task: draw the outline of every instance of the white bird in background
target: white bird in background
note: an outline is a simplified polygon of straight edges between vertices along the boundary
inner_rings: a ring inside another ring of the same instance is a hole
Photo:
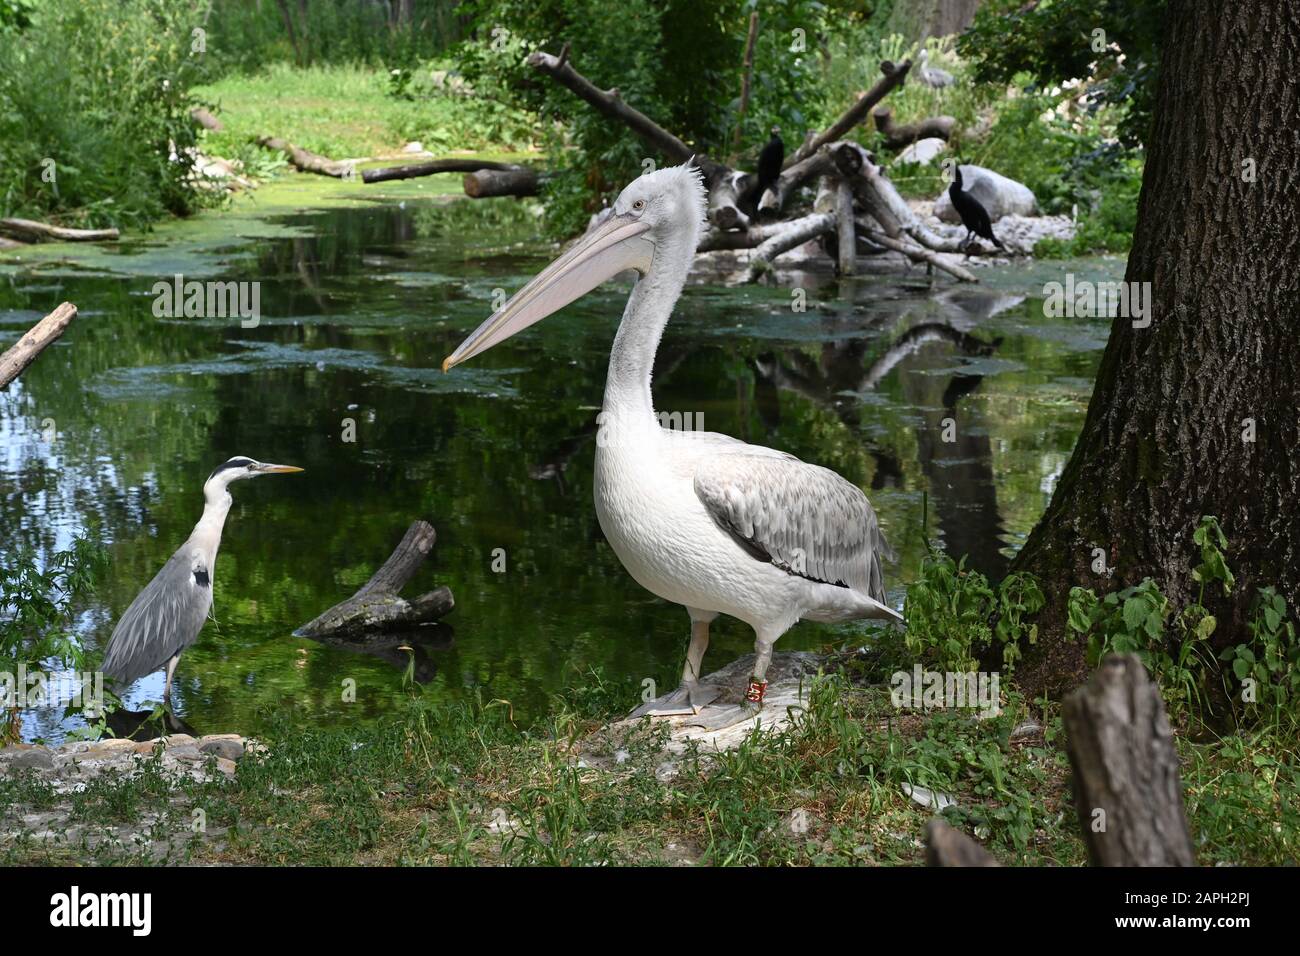
[[[938,68],[929,68],[928,63],[929,56],[927,48],[922,47],[917,56],[917,74],[920,82],[932,88],[941,88],[953,85],[954,79],[953,74]]]
[[[693,626],[681,684],[676,690],[637,709],[633,715],[698,714],[718,693],[700,684],[701,662],[709,641],[709,625],[720,612],[738,618],[754,628],[756,660],[743,705],[721,709],[697,722],[711,728],[726,727],[760,711],[774,642],[799,619],[832,622],[869,618],[903,620],[886,602],[880,558],[888,552],[874,512],[862,490],[831,471],[778,451],[713,433],[662,428],[652,403],[651,376],[657,346],[692,265],[705,211],[705,192],[699,169],[689,164],[645,174],[622,190],[609,217],[531,281],[474,332],[443,363],[444,371],[477,355],[562,308],[606,280],[629,269],[638,273],[611,351],[595,461],[594,492],[597,515],[606,538],[632,577],[660,598],[686,606]]]

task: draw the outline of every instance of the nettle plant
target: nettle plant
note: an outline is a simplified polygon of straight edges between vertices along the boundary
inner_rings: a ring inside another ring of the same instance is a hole
[[[908,588],[904,611],[907,624],[904,640],[908,650],[917,658],[949,671],[975,671],[982,653],[1000,645],[1005,666],[1010,672],[1021,655],[1020,639],[1035,643],[1038,626],[1027,621],[1044,607],[1044,597],[1035,577],[1024,573],[1011,573],[994,589],[984,574],[965,567],[965,556],[958,562],[942,552],[931,552],[922,561],[919,579]]]
[[[1219,623],[1204,605],[1207,589],[1222,589],[1223,597],[1231,594],[1236,580],[1226,562],[1227,539],[1215,516],[1202,516],[1192,540],[1200,549],[1200,561],[1192,575],[1200,586],[1197,600],[1176,612],[1152,578],[1099,599],[1092,589],[1072,587],[1067,606],[1069,628],[1087,640],[1087,660],[1095,668],[1107,653],[1135,653],[1159,683],[1172,712],[1204,718],[1212,712],[1208,690],[1216,678],[1221,680],[1236,719],[1268,715],[1279,721],[1300,692],[1300,645],[1296,643],[1294,623],[1288,621],[1286,600],[1271,587],[1259,589],[1248,625],[1250,639],[1223,649],[1217,660],[1230,663],[1230,673],[1220,671],[1209,642]]]

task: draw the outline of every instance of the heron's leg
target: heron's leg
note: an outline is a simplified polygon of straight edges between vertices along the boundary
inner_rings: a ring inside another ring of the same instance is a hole
[[[166,677],[164,695],[164,704],[169,706],[171,698],[171,689],[173,680],[174,672],[180,657],[179,653],[168,660],[166,667]]]
[[[651,715],[665,716],[693,714],[716,698],[719,692],[718,688],[699,684],[702,668],[702,660],[709,643],[709,625],[718,613],[688,608],[692,622],[690,639],[681,682],[678,688],[670,693],[645,703],[632,712],[631,717]]]

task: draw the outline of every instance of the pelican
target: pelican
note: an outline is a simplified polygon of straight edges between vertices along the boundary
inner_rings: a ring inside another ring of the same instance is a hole
[[[605,536],[632,578],[655,595],[686,607],[692,632],[679,688],[638,708],[632,715],[698,714],[718,693],[699,682],[711,623],[721,612],[748,623],[755,632],[755,665],[740,707],[720,707],[694,723],[717,729],[759,714],[774,642],[799,619],[834,622],[869,618],[903,620],[886,602],[880,560],[888,551],[873,509],[861,489],[825,468],[803,462],[788,453],[746,443],[722,434],[665,429],[652,406],[651,376],[656,349],[691,267],[706,209],[701,171],[692,163],[646,173],[622,190],[609,217],[527,284],[464,340],[443,363],[444,371],[479,354],[555,312],[617,274],[631,269],[638,273],[611,350],[595,457],[594,490],[596,513]]]
[[[263,463],[237,455],[216,468],[207,478],[203,487],[206,507],[191,534],[129,606],[110,637],[101,670],[121,687],[166,666],[164,703],[169,705],[174,672],[183,650],[195,643],[211,610],[214,568],[224,524],[233,501],[227,487],[234,481],[266,475],[302,472],[299,467]]]

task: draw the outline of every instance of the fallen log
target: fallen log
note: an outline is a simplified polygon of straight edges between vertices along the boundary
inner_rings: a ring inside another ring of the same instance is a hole
[[[93,241],[116,240],[121,235],[116,228],[98,229],[77,229],[56,226],[36,221],[18,218],[0,218],[0,233],[24,242],[57,241]]]
[[[0,357],[0,389],[4,389],[26,369],[45,348],[60,337],[77,314],[77,307],[69,302],[64,302],[34,326]]]
[[[877,128],[885,138],[884,146],[891,150],[900,150],[922,138],[938,138],[948,142],[956,125],[956,119],[947,115],[928,118],[914,123],[898,125],[894,123],[891,108],[883,107],[873,112],[873,118]]]
[[[978,283],[978,278],[964,267],[944,261],[933,250],[911,246],[878,230],[872,230],[862,225],[863,232],[870,241],[876,244],[903,254],[913,261],[927,264],[948,273],[963,282]]]
[[[927,824],[925,831],[927,865],[939,867],[996,867],[1001,865],[982,846],[965,834],[953,828],[942,817],[934,817]]]
[[[444,586],[407,601],[399,596],[400,591],[421,566],[431,551],[436,540],[436,532],[429,522],[418,520],[413,522],[391,556],[353,596],[333,607],[293,633],[297,636],[314,638],[335,637],[358,637],[370,634],[413,629],[436,621],[453,609],[454,599],[450,589]]]
[[[1152,682],[1137,655],[1108,655],[1093,678],[1063,700],[1062,713],[1071,765],[1076,808],[1092,866],[1194,866],[1195,858],[1185,814],[1178,758],[1158,686]]]
[[[201,107],[197,107],[191,110],[191,117],[201,126],[212,131],[220,131],[224,129],[224,126],[219,119],[206,109]]]
[[[464,175],[463,188],[466,195],[472,198],[484,198],[504,196],[526,197],[536,195],[539,190],[539,177],[536,171],[525,167],[511,167],[503,169],[484,169]]]
[[[837,222],[838,255],[837,270],[840,276],[852,276],[856,270],[856,232],[853,211],[853,198],[851,189],[845,181],[837,178],[832,181],[834,192],[834,210]]]
[[[522,168],[516,165],[493,161],[470,159],[438,159],[421,163],[369,169],[362,171],[361,178],[364,183],[371,183],[416,178],[443,173],[473,173],[482,170],[513,170]]]
[[[355,174],[355,166],[351,163],[336,161],[296,146],[289,141],[275,137],[263,136],[256,139],[256,143],[265,148],[283,152],[293,166],[301,171],[338,178],[347,178]]]
[[[832,213],[814,213],[808,216],[782,223],[783,228],[759,245],[749,260],[748,282],[754,282],[772,270],[772,260],[780,254],[821,235],[836,230],[836,216]]]

